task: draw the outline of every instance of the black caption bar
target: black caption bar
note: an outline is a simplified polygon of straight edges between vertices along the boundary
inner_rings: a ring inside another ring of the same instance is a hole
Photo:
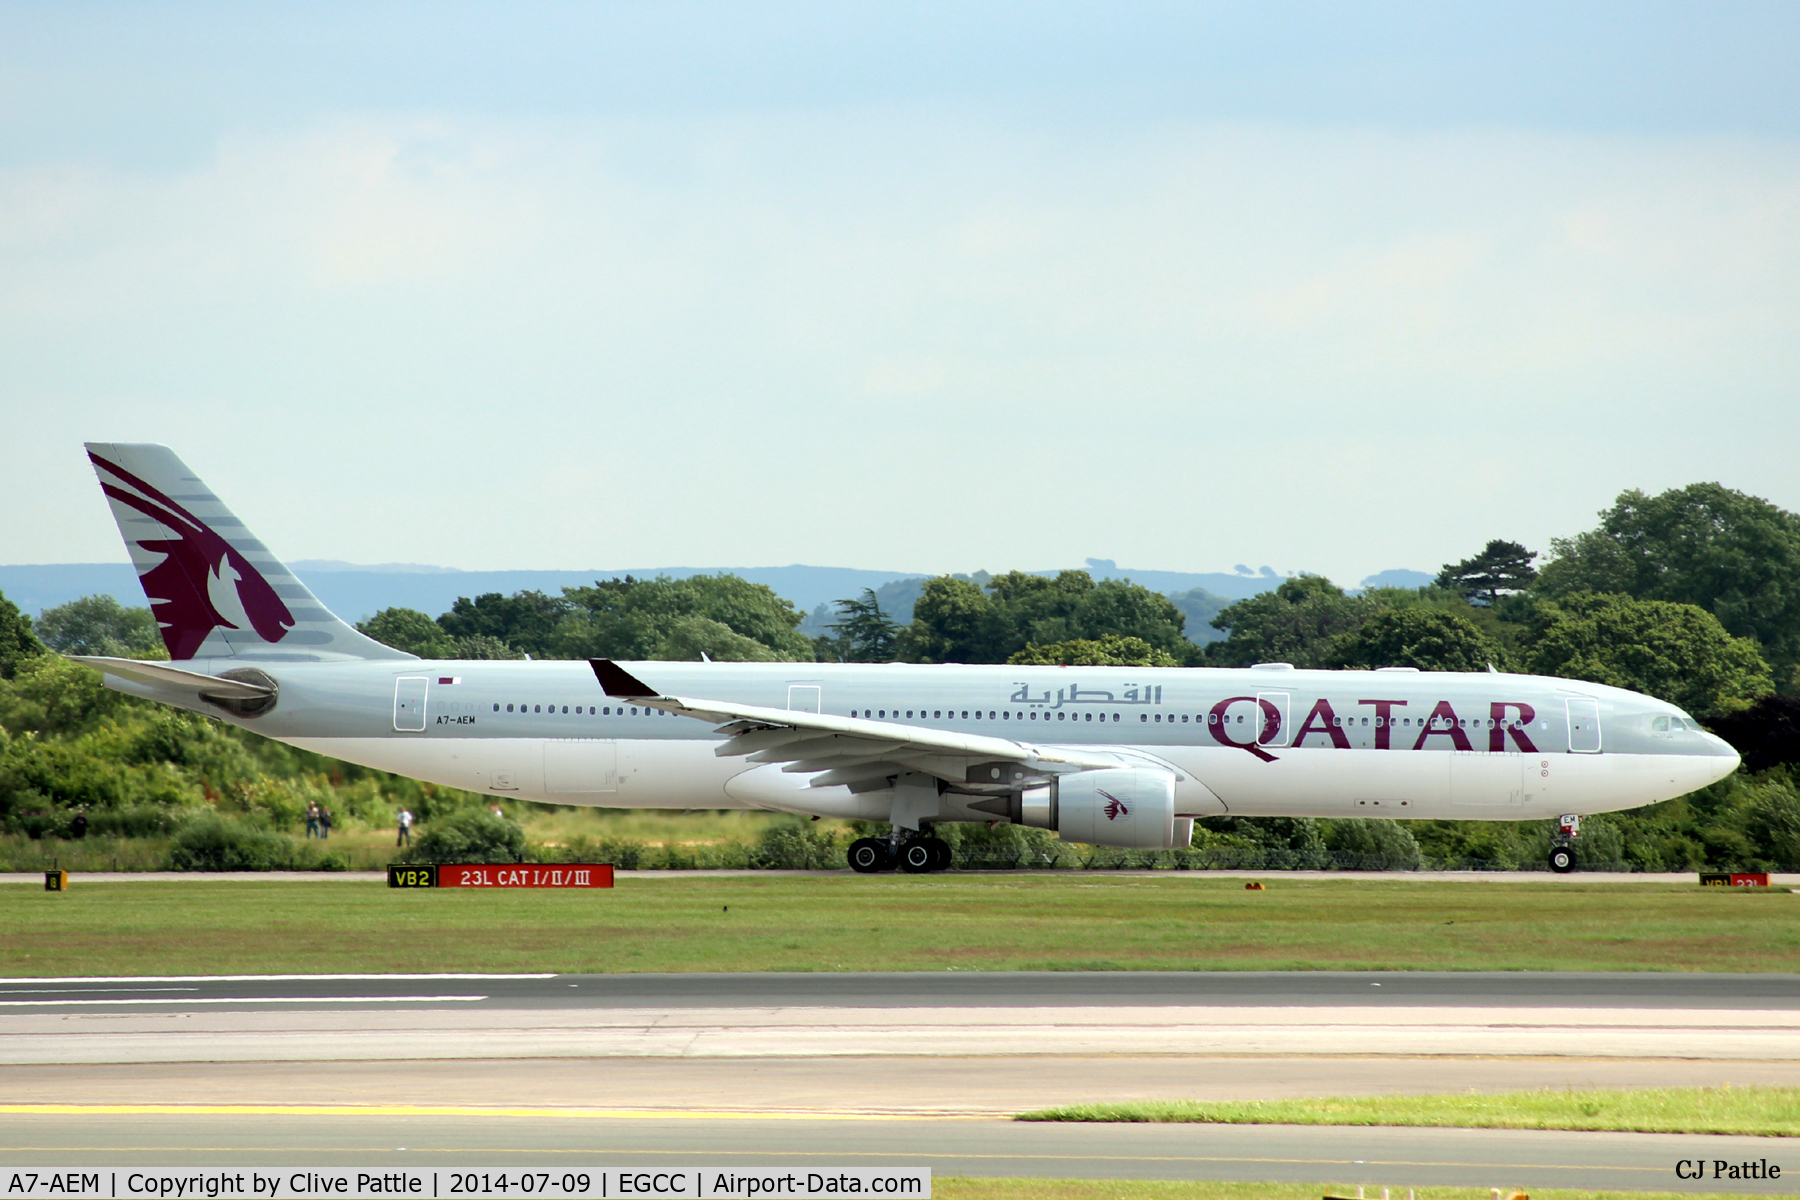
[[[342,1200],[407,1197],[423,1200],[587,1200],[620,1197],[779,1200],[828,1196],[930,1198],[930,1169],[657,1167],[648,1169],[575,1169],[564,1167],[548,1171],[497,1169],[416,1170],[320,1168],[133,1168],[0,1170],[6,1200]]]

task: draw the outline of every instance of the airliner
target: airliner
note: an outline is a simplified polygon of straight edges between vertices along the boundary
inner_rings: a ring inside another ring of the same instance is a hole
[[[1194,819],[1216,815],[1516,821],[1560,817],[1550,867],[1573,870],[1580,816],[1647,805],[1694,791],[1735,771],[1739,755],[1674,705],[1611,686],[1522,674],[1429,672],[1403,667],[1321,672],[1270,662],[1243,669],[912,664],[425,660],[373,641],[327,610],[167,446],[95,443],[86,446],[168,649],[169,662],[80,655],[116,690],[212,717],[319,754],[478,793],[565,805],[689,809],[734,808],[891,823],[889,836],[857,839],[847,853],[854,870],[928,872],[950,865],[948,845],[931,831],[943,822],[1006,822],[1055,832],[1065,842],[1147,849],[1189,846]]]

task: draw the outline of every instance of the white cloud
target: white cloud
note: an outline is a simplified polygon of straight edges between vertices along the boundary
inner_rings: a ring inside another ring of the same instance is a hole
[[[1800,145],[1781,140],[1194,125],[1050,132],[937,109],[656,120],[474,122],[446,117],[345,119],[288,136],[239,132],[199,169],[137,173],[73,163],[0,172],[0,386],[20,451],[0,485],[0,505],[42,516],[0,532],[0,561],[118,559],[116,541],[76,452],[83,437],[168,440],[285,556],[486,566],[819,563],[927,569],[1042,567],[1099,555],[1135,566],[1198,570],[1263,560],[1355,578],[1390,565],[1432,568],[1498,535],[1542,542],[1580,528],[1619,490],[1717,478],[1800,508],[1800,487],[1783,450],[1800,432]]]

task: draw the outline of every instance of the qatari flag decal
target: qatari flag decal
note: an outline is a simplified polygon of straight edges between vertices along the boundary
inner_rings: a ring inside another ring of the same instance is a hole
[[[457,685],[461,683],[461,677],[450,676],[452,677],[440,677],[436,680],[439,686]]]

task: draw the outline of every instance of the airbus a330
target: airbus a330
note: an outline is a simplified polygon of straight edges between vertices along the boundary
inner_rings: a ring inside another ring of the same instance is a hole
[[[1550,865],[1572,870],[1578,816],[1631,808],[1683,795],[1732,773],[1738,754],[1673,705],[1628,691],[1579,681],[1503,673],[1297,670],[1276,662],[1245,669],[571,661],[427,661],[373,641],[331,613],[166,446],[92,443],[87,448],[170,654],[170,662],[84,656],[115,689],[229,722],[302,749],[456,788],[559,804],[635,808],[739,808],[890,822],[890,836],[855,841],[849,863],[859,871],[942,869],[950,853],[932,827],[943,822],[1007,822],[1054,831],[1065,841],[1147,849],[1188,846],[1194,819],[1212,815],[1523,820],[1564,816]]]

